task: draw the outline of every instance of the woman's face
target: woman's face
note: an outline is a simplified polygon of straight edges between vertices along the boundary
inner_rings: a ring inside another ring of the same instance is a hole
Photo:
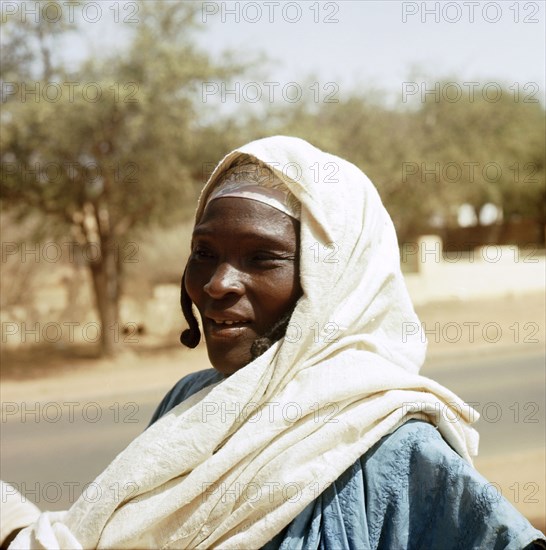
[[[189,296],[200,312],[209,358],[213,366],[225,375],[230,375],[251,361],[250,349],[255,339],[262,336],[284,315],[291,311],[302,292],[299,280],[299,239],[298,222],[275,208],[257,201],[240,198],[222,198],[213,200],[208,204],[200,221],[193,231],[191,253],[186,272],[185,285]]]

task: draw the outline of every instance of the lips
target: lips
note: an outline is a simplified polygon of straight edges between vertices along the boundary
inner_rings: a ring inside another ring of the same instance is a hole
[[[225,320],[218,320],[210,319],[211,321],[217,325],[224,325],[228,326],[235,325],[239,325],[248,324],[249,321],[245,321]]]
[[[250,326],[252,323],[247,317],[231,312],[217,312],[205,314],[205,324],[209,334],[214,337],[227,338],[236,338],[242,336],[246,331],[250,330]]]

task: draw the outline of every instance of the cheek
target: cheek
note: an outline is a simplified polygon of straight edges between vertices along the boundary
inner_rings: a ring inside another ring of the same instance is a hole
[[[302,293],[299,281],[299,276],[295,267],[287,270],[283,273],[263,280],[255,287],[260,298],[260,301],[264,311],[269,316],[281,315],[293,307]]]
[[[205,271],[202,267],[197,267],[190,262],[187,267],[184,284],[187,292],[192,302],[198,306],[203,289],[203,287],[208,280]]]
[[[302,294],[299,272],[299,266],[298,262],[294,262],[285,270],[282,276],[276,285],[280,300],[284,302],[295,302]]]

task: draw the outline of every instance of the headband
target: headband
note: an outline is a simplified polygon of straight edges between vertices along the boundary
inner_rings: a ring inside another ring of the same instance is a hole
[[[226,171],[218,184],[210,194],[206,204],[216,199],[229,197],[244,198],[257,201],[268,205],[298,220],[300,219],[301,207],[300,203],[284,183],[271,169],[256,163],[247,163],[234,166]]]

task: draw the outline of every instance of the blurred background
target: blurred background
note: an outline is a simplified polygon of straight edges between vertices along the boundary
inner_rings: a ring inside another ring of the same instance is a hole
[[[1,475],[44,510],[68,507],[122,448],[145,428],[158,401],[182,375],[208,366],[204,349],[184,350],[177,341],[184,324],[179,308],[179,282],[187,257],[194,209],[200,189],[217,162],[232,149],[251,140],[275,134],[295,135],[355,163],[373,180],[396,225],[407,284],[429,339],[429,355],[422,373],[447,385],[480,412],[481,452],[475,464],[498,493],[505,496],[540,529],[546,528],[545,320],[545,2],[316,2],[48,1],[1,1],[1,218],[2,446]],[[335,186],[335,172],[319,175]]]

